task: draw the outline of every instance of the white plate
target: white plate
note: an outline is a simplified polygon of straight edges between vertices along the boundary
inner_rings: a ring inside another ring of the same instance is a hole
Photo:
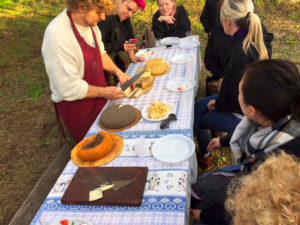
[[[153,49],[149,49],[150,48],[147,49],[142,49],[138,51],[135,55],[136,56],[141,57],[145,57],[143,58],[149,57],[155,54],[155,51]],[[145,56],[141,55],[145,53],[146,53],[148,49],[150,50],[150,52],[149,50],[150,54],[148,54]],[[151,53],[154,52],[154,54]]]
[[[174,134],[172,135],[168,135],[161,138],[156,141],[155,142],[152,147],[152,154],[157,160],[168,163],[174,163],[181,162],[189,158],[194,153],[195,149],[195,145],[193,141],[189,138],[183,135],[179,134]]]
[[[61,221],[67,219],[69,221],[69,225],[72,225],[72,222],[74,222],[74,225],[78,225],[82,224],[93,225],[91,222],[85,219],[77,217],[70,217],[68,218],[62,218],[62,219],[51,224],[52,225],[61,225],[60,222]]]
[[[161,121],[167,118],[170,113],[175,113],[176,108],[175,107],[173,104],[168,102],[162,101],[164,103],[170,106],[170,110],[169,112],[164,118],[160,119],[150,119],[148,116],[149,113],[147,109],[149,105],[150,106],[152,105],[150,104],[144,107],[141,113],[143,118],[149,121],[158,122],[156,121]]]
[[[160,40],[160,44],[168,45],[171,44],[175,43],[179,41],[179,38],[177,37],[168,37]]]
[[[178,92],[187,91],[193,88],[195,85],[196,84],[194,80],[190,78],[180,77],[173,79],[168,81],[166,85],[166,87],[168,90]],[[188,85],[189,87],[182,90],[177,90],[183,85]]]
[[[170,62],[174,64],[185,64],[190,62],[194,60],[194,56],[189,54],[181,54],[177,55],[171,58]]]
[[[187,49],[194,48],[200,45],[200,42],[198,41],[183,41],[185,42],[181,42],[179,45],[179,47],[183,49]]]

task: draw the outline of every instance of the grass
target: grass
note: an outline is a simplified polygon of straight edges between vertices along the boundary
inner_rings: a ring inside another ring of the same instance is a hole
[[[49,82],[45,70],[41,53],[41,46],[45,28],[55,15],[62,10],[63,0],[25,0],[0,0],[0,127],[0,142],[1,146],[0,157],[0,224],[8,224],[20,206],[49,165],[60,149],[59,136],[52,103],[50,96]],[[256,0],[257,14],[261,16],[269,31],[275,33],[275,40],[273,44],[273,58],[283,58],[295,62],[300,66],[300,45],[299,41],[300,33],[300,11],[299,0],[289,0],[297,3],[289,4],[287,0]],[[199,20],[204,4],[204,0],[178,0],[177,3],[185,6],[191,20],[193,33],[200,35],[201,47],[201,56],[204,57],[204,47],[207,42],[207,37]],[[146,26],[151,24],[152,16],[157,8],[154,0],[147,0],[147,10],[143,13],[136,13],[132,19],[135,33],[141,39],[141,33]],[[213,169],[230,164],[230,150],[228,148],[213,152]],[[200,75],[200,84],[197,98],[203,97],[205,79],[209,74],[204,65]],[[204,173],[200,169],[199,174]]]

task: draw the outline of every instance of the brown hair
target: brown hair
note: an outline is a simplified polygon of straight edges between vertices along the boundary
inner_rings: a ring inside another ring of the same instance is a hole
[[[278,121],[279,119],[291,114],[292,118],[300,122],[300,74],[297,66],[293,63],[286,60],[272,59],[268,60],[264,60],[255,62],[248,67],[243,78],[243,84],[241,88],[245,104],[253,106],[256,109],[264,116],[268,119],[274,122]]]
[[[300,223],[300,165],[296,159],[282,152],[279,156],[275,157],[274,155],[269,158],[253,172],[249,175],[234,179],[230,184],[228,191],[228,196],[225,205],[227,212],[232,216],[232,224],[239,225],[268,225],[272,224],[281,225],[295,225]]]
[[[74,11],[78,10],[78,5],[79,3],[83,3],[82,5],[83,9],[89,11],[97,9],[101,9],[99,10],[107,15],[111,15],[116,14],[118,5],[120,3],[116,0],[65,0],[65,4],[67,9],[70,11]]]
[[[222,2],[221,13],[221,17],[228,18],[233,22],[240,28],[244,28],[249,27],[248,33],[243,43],[243,49],[246,54],[249,49],[251,45],[256,48],[259,54],[259,60],[270,58],[268,56],[267,50],[264,43],[261,22],[258,16],[254,12],[254,5],[252,0],[224,0]]]

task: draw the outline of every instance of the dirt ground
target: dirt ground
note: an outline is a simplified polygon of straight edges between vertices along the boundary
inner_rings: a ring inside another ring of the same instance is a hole
[[[41,55],[41,47],[44,31],[51,18],[47,16],[21,13],[19,8],[9,7],[4,7],[0,5],[0,132],[0,188],[0,224],[8,224],[18,209],[52,161],[60,149],[59,133],[57,128],[53,106],[50,96],[49,84]],[[273,44],[274,58],[284,58],[300,64],[300,45],[299,41],[300,33],[300,9],[299,4],[278,8],[256,1],[258,13],[269,30],[275,34],[275,40]],[[213,169],[230,163],[230,156],[228,148],[226,151],[218,151],[214,153]],[[203,4],[197,11],[197,15],[192,19],[193,29],[201,38],[201,47],[205,45],[207,40],[199,21],[199,17]],[[203,66],[200,78],[201,83],[199,93],[203,93],[203,83],[208,73]],[[186,8],[192,10],[193,5],[189,4]],[[202,58],[204,48],[202,47]],[[199,173],[204,173],[200,169]]]

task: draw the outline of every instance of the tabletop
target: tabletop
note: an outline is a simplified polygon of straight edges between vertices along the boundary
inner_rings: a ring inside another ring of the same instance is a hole
[[[152,224],[177,225],[187,224],[189,219],[189,212],[190,190],[191,183],[196,182],[197,172],[197,164],[195,152],[189,159],[179,163],[167,163],[161,162],[154,158],[151,153],[151,147],[156,140],[170,134],[181,134],[193,139],[193,118],[194,100],[197,90],[197,85],[191,90],[184,92],[171,92],[166,87],[166,83],[171,79],[178,77],[186,77],[194,79],[198,85],[198,80],[201,69],[201,63],[200,46],[189,49],[182,49],[178,47],[178,43],[172,45],[172,49],[167,49],[163,46],[153,48],[154,54],[146,59],[159,58],[165,58],[166,62],[171,64],[171,70],[166,75],[155,78],[153,89],[148,93],[136,99],[131,99],[123,98],[116,101],[108,101],[88,132],[86,137],[96,134],[100,129],[98,123],[102,111],[114,103],[129,104],[141,110],[152,101],[164,101],[172,103],[176,108],[176,113],[178,120],[170,123],[170,129],[162,130],[159,128],[160,123],[147,121],[142,118],[139,123],[127,130],[115,133],[123,138],[124,142],[124,147],[120,156],[105,166],[131,167],[136,166],[147,166],[149,170],[141,207],[110,206],[66,205],[62,205],[61,199],[78,168],[70,160],[42,205],[33,219],[30,225],[41,224],[43,220],[48,224],[65,219],[73,217],[78,217],[86,219],[95,225],[98,224],[126,224],[130,225],[139,224]],[[146,138],[147,142],[148,153],[146,157],[140,158],[136,157],[133,146],[133,140],[138,137],[142,137]],[[195,59],[189,63],[179,65],[170,63],[170,59],[174,56],[180,54],[189,54],[193,55]],[[146,63],[131,64],[126,73],[133,76],[139,68]],[[193,36],[188,39],[198,40],[199,36]],[[186,38],[182,38],[180,42],[188,40]]]

